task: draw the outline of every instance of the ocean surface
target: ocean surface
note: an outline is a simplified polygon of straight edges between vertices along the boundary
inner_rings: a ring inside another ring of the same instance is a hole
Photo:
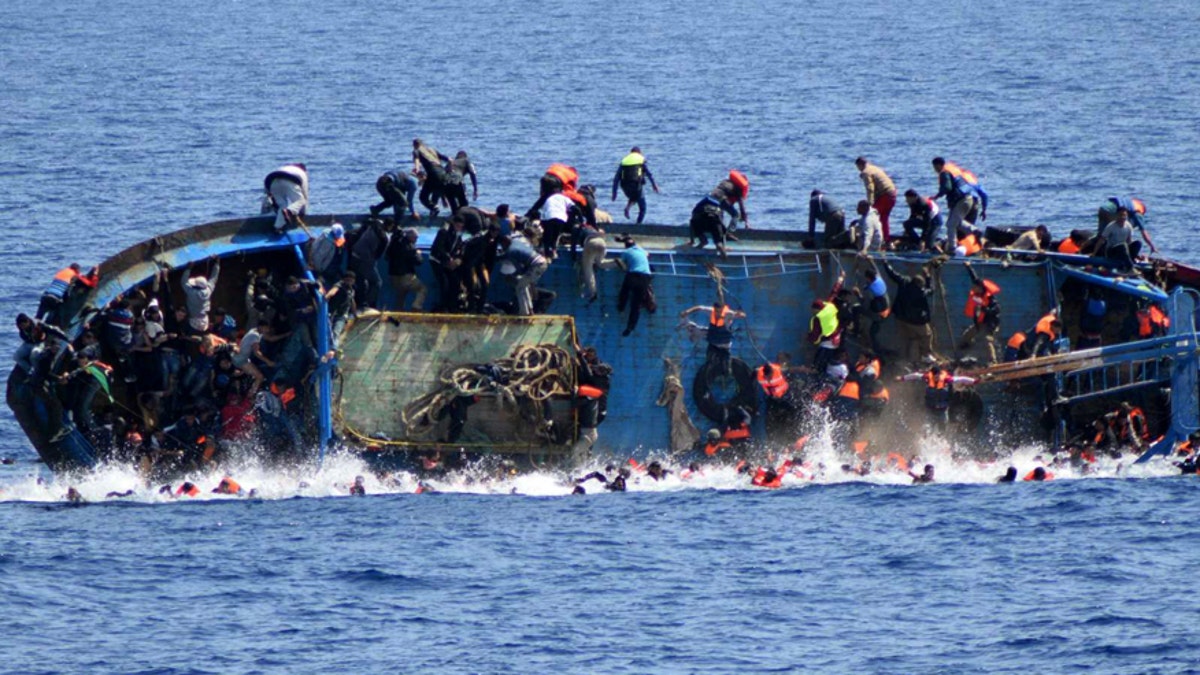
[[[750,176],[749,214],[754,228],[801,228],[810,189],[820,186],[847,205],[862,192],[852,160],[864,154],[889,171],[901,189],[936,190],[929,159],[941,154],[979,173],[992,198],[989,224],[1048,224],[1057,233],[1094,226],[1096,206],[1109,195],[1135,194],[1148,202],[1150,230],[1164,254],[1195,264],[1194,217],[1200,141],[1200,4],[1190,0],[1040,0],[687,3],[678,0],[595,2],[282,3],[5,0],[0,15],[0,317],[33,310],[52,273],[73,259],[88,265],[164,230],[257,212],[262,176],[283,162],[304,161],[311,171],[312,213],[365,211],[379,173],[407,160],[414,135],[449,153],[465,148],[480,171],[480,203],[529,206],[546,165],[564,160],[599,187],[604,206],[616,163],[632,145],[641,145],[664,192],[650,196],[649,222],[683,224],[693,203],[733,167]],[[1051,483],[993,484],[1010,462],[1024,472],[1036,465],[1037,448],[1016,448],[995,466],[955,463],[931,438],[926,459],[937,465],[939,483],[913,487],[901,472],[852,477],[831,463],[812,480],[790,479],[780,491],[755,490],[731,471],[655,482],[636,472],[628,493],[571,494],[570,477],[549,472],[485,481],[477,476],[432,480],[433,493],[417,494],[411,476],[389,484],[368,475],[368,498],[345,499],[346,485],[365,469],[346,458],[283,475],[244,466],[237,476],[255,499],[207,495],[220,476],[194,477],[206,492],[198,499],[170,500],[123,468],[72,481],[47,475],[7,410],[0,414],[0,473],[0,673],[734,673],[1200,673],[1196,643],[1197,481],[1163,466],[1106,465],[1092,478],[1061,470]],[[76,508],[62,499],[71,484],[90,502]],[[17,347],[13,330],[0,334],[0,353]]]

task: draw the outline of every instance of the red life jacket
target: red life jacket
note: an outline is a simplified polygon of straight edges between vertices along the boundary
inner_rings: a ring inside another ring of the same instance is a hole
[[[1157,335],[1165,334],[1166,330],[1170,324],[1170,320],[1160,308],[1156,305],[1151,305],[1150,308],[1138,310],[1136,314],[1138,326],[1138,336],[1142,338],[1148,338]]]
[[[982,279],[983,289],[980,289],[977,285],[973,285],[968,294],[964,310],[964,315],[972,319],[977,323],[982,323],[984,319],[984,310],[992,305],[993,299],[1000,291],[999,286],[990,280]]]
[[[1071,254],[1075,254],[1080,252],[1080,248],[1072,239],[1068,237],[1061,242],[1056,249],[1058,253]]]
[[[958,245],[964,248],[966,256],[976,255],[983,250],[976,235],[972,233],[963,238],[958,240]]]
[[[715,307],[710,311],[710,325],[717,327],[724,327],[728,322],[728,317],[732,311],[727,306],[723,306],[719,314]]]
[[[859,383],[853,380],[848,379],[843,382],[836,395],[843,398],[851,399],[856,401],[859,400],[860,394]]]
[[[1035,330],[1035,333],[1045,334],[1053,340],[1057,340],[1059,336],[1050,324],[1058,318],[1054,313],[1048,313],[1038,320]]]
[[[742,199],[744,199],[748,196],[749,184],[749,180],[742,172],[735,170],[731,170],[729,173],[729,180],[740,190]]]
[[[757,381],[763,389],[765,394],[770,398],[777,399],[781,398],[786,395],[789,389],[789,385],[783,374],[781,367],[777,364],[769,364],[772,369],[772,375],[769,379],[765,374],[765,367],[761,366],[755,371]]]
[[[710,442],[706,444],[704,451],[707,456],[714,456],[720,451],[731,447],[730,443],[722,439],[714,442]]]
[[[750,430],[748,426],[744,426],[740,427],[732,427],[726,430],[722,437],[726,441],[733,441],[749,439],[750,437]]]

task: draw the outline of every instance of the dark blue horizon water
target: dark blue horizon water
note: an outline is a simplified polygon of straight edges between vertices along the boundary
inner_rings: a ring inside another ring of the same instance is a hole
[[[693,203],[732,167],[751,176],[750,215],[755,227],[798,228],[810,189],[821,186],[847,205],[861,193],[852,159],[863,153],[890,171],[901,189],[934,190],[929,158],[943,154],[980,173],[993,199],[990,223],[1048,223],[1056,233],[1094,226],[1095,207],[1108,195],[1134,193],[1149,203],[1151,232],[1167,256],[1197,262],[1192,226],[1200,135],[1200,3],[1170,0],[793,3],[777,0],[704,6],[677,0],[561,3],[447,1],[406,5],[334,1],[177,3],[9,0],[0,5],[0,301],[5,318],[32,309],[51,274],[72,258],[88,265],[165,230],[255,212],[263,175],[282,162],[306,161],[312,173],[312,212],[361,212],[373,199],[377,174],[408,156],[411,137],[421,136],[446,153],[466,148],[481,172],[481,204],[528,207],[546,165],[566,160],[605,192],[619,157],[637,143],[665,189],[650,198],[650,222],[684,223]],[[0,673],[626,672],[631,673],[827,672],[832,673],[1196,673],[1194,477],[1061,480],[1046,484],[984,485],[992,470],[938,465],[941,485],[822,484],[767,493],[721,487],[561,497],[556,477],[533,477],[519,495],[445,494],[293,499],[295,476],[276,476],[267,501],[95,503],[72,509],[57,501],[66,483],[37,488],[29,445],[8,413],[0,415],[0,455],[19,459],[0,479]],[[355,467],[339,466],[327,486],[351,479]],[[0,334],[0,353],[17,347],[10,330]]]

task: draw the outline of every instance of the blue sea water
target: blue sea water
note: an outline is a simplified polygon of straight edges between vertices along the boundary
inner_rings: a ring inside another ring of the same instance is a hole
[[[991,223],[1047,223],[1057,232],[1093,225],[1096,205],[1108,195],[1133,193],[1148,201],[1152,234],[1167,255],[1192,262],[1200,93],[1200,4],[1187,0],[794,3],[781,0],[706,5],[675,0],[561,3],[448,1],[420,4],[330,1],[181,3],[8,0],[0,6],[0,303],[6,318],[33,308],[49,276],[70,258],[89,264],[164,230],[256,211],[262,176],[281,162],[306,161],[312,174],[313,212],[360,212],[373,200],[376,175],[407,157],[413,135],[447,152],[466,148],[480,170],[482,204],[528,205],[546,164],[566,160],[605,192],[618,159],[635,143],[644,149],[664,194],[650,196],[650,221],[683,224],[693,203],[732,167],[751,177],[750,212],[754,227],[798,228],[809,191],[819,185],[847,204],[861,193],[852,159],[863,153],[889,170],[900,188],[935,189],[929,158],[943,154],[977,171],[992,195]],[[0,476],[0,673],[440,672],[912,672],[1196,673],[1194,573],[1200,554],[1193,528],[1197,481],[1157,471],[1037,484],[989,485],[994,468],[938,466],[945,484],[912,488],[899,475],[862,483],[818,481],[771,493],[747,491],[733,476],[568,499],[562,476],[535,475],[483,489],[453,482],[432,496],[399,489],[363,500],[333,499],[361,467],[335,462],[318,476],[248,474],[266,499],[172,503],[150,490],[130,502],[64,506],[62,480],[38,486],[33,453],[9,414],[0,415],[0,454],[17,458]],[[116,472],[81,484],[89,500],[134,486],[131,474]],[[0,353],[15,350],[15,335],[4,333]]]

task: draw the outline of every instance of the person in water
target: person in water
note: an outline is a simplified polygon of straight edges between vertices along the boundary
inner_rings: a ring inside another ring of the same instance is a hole
[[[355,480],[353,484],[349,489],[349,494],[352,496],[366,496],[366,492],[364,483],[365,479],[360,475],[355,477]]]
[[[997,478],[996,483],[1012,483],[1016,482],[1018,474],[1016,467],[1010,465],[1004,475]]]
[[[933,464],[926,464],[924,467],[923,473],[917,474],[911,471],[908,472],[911,477],[914,484],[926,484],[935,482],[935,469]]]

